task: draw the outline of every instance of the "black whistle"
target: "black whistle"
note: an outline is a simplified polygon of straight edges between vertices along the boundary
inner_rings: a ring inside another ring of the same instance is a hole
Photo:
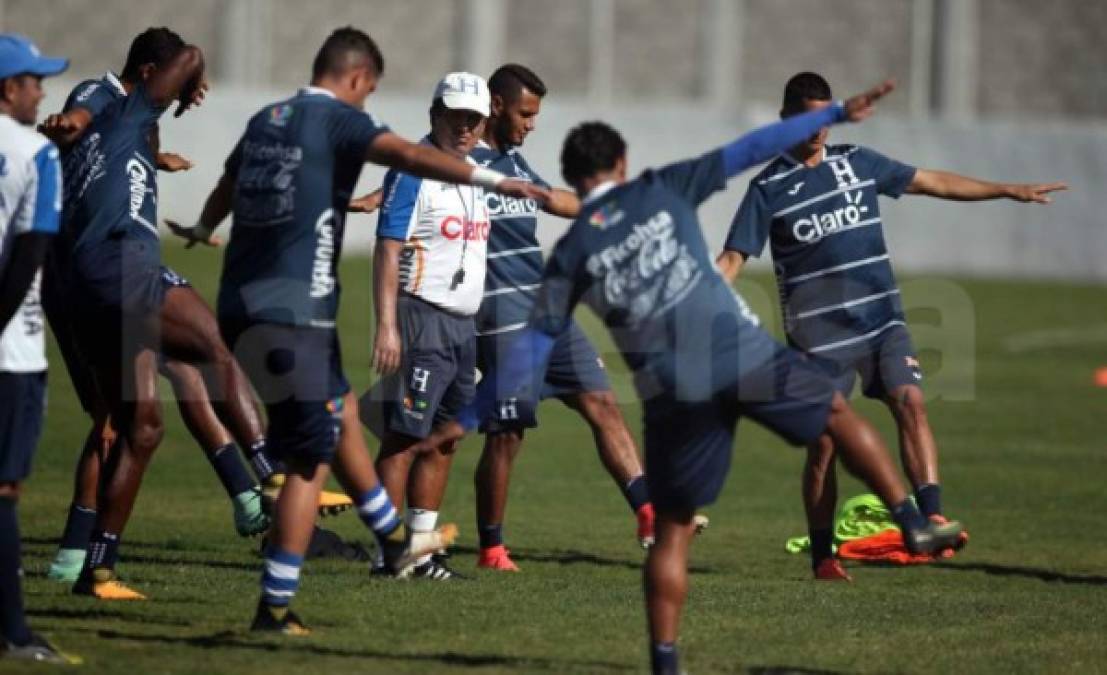
[[[462,269],[458,269],[455,273],[452,278],[450,290],[455,290],[463,283],[465,278],[465,271]]]

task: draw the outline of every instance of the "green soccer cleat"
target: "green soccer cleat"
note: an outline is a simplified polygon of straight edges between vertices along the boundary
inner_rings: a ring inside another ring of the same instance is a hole
[[[84,565],[86,554],[85,549],[59,549],[47,572],[47,577],[52,580],[63,582],[72,583],[77,580]]]
[[[270,519],[263,507],[263,497],[260,489],[254,488],[233,497],[234,519],[235,529],[240,536],[248,537],[264,533],[269,529]]]

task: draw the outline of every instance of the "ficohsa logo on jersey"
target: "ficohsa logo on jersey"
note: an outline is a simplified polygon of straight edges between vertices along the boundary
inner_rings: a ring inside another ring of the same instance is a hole
[[[336,284],[336,280],[333,272],[335,251],[335,221],[333,209],[327,209],[316,222],[316,245],[313,263],[310,296],[317,298],[326,297],[334,291]]]

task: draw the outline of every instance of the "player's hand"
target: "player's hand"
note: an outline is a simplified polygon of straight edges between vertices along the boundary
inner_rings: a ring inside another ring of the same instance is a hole
[[[1046,184],[1014,184],[1008,186],[1008,194],[1009,198],[1020,202],[1028,203],[1051,204],[1053,198],[1049,196],[1052,192],[1068,190],[1067,184],[1063,182],[1055,182]]]
[[[529,182],[516,179],[504,179],[496,188],[497,193],[522,199],[534,199],[540,204],[546,204],[551,197],[549,190]]]
[[[176,221],[165,219],[164,222],[172,234],[187,241],[186,248],[191,248],[198,243],[213,247],[217,247],[222,245],[222,239],[213,233],[204,238],[198,231],[199,227],[193,227],[187,228],[182,226]]]
[[[383,191],[379,189],[359,198],[352,199],[349,204],[348,208],[348,212],[353,213],[362,213],[366,214],[371,213],[378,209],[382,201]]]
[[[205,72],[201,70],[196,79],[194,80],[182,90],[178,102],[178,107],[174,114],[175,117],[179,117],[192,107],[199,107],[202,103],[205,97],[206,93],[210,88]]]
[[[57,144],[62,145],[68,145],[72,135],[79,132],[81,128],[79,124],[66,113],[56,113],[48,116],[44,122],[38,126],[38,131]]]
[[[874,111],[874,104],[895,89],[896,85],[894,79],[887,79],[878,85],[862,93],[847,99],[844,104],[848,121],[853,122],[859,122],[872,115]]]
[[[168,172],[173,172],[186,171],[193,168],[194,164],[186,158],[174,153],[158,153],[156,160],[157,169]]]
[[[398,370],[400,366],[402,350],[399,330],[393,326],[378,326],[374,340],[373,355],[373,365],[377,373],[383,376],[390,375]]]

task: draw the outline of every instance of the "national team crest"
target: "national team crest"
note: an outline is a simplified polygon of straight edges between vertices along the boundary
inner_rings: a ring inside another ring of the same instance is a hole
[[[588,221],[590,225],[598,229],[603,230],[618,223],[623,215],[623,211],[614,211],[614,204],[606,204],[593,212]]]
[[[286,104],[282,104],[270,108],[269,123],[275,126],[283,127],[287,125],[293,114],[293,106]]]

